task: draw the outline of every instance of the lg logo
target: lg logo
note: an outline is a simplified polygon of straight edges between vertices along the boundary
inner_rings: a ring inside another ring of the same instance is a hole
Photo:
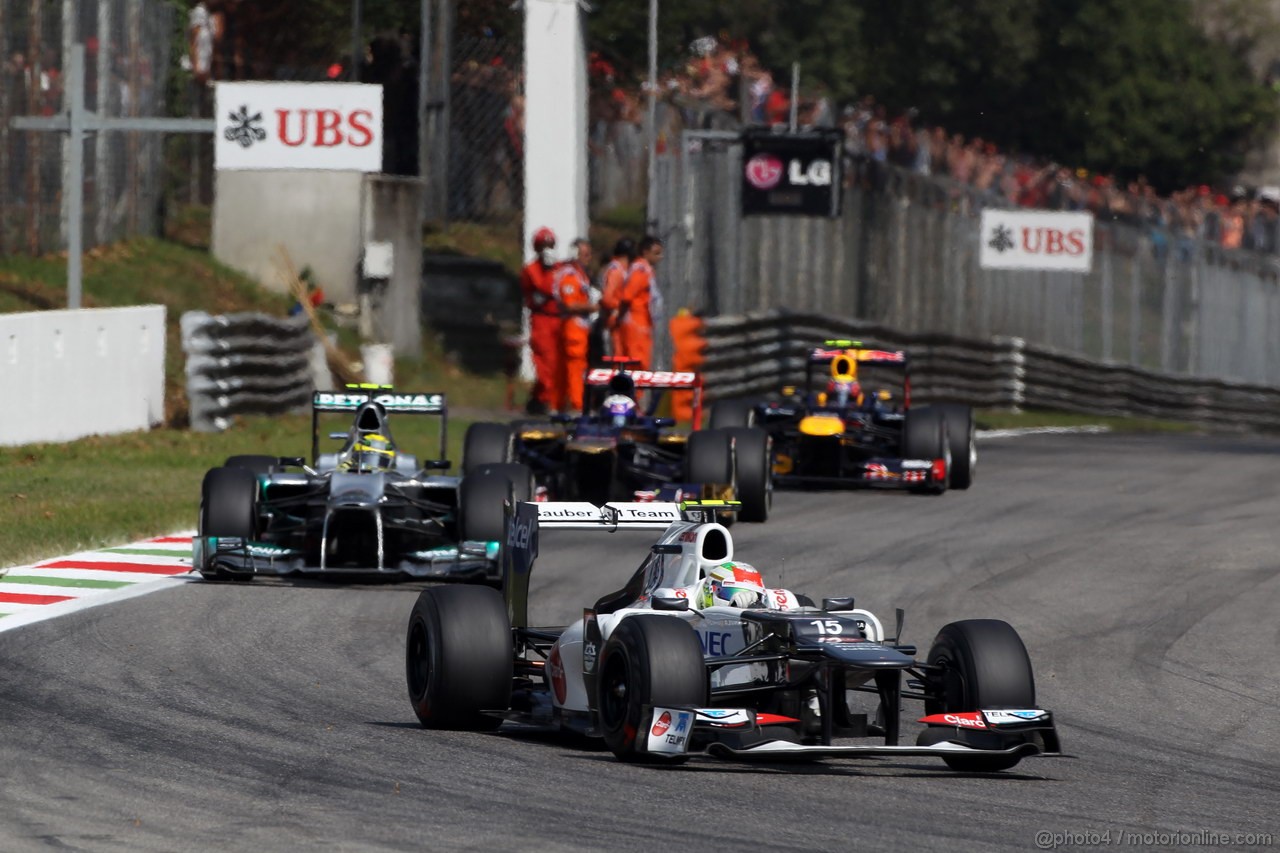
[[[816,160],[810,163],[807,169],[803,168],[801,161],[793,160],[789,163],[788,178],[791,184],[797,186],[829,186],[832,182],[832,165],[830,161],[824,160]]]
[[[779,184],[784,172],[790,185],[799,187],[804,186],[826,187],[832,185],[833,167],[830,160],[815,160],[806,165],[799,159],[791,159],[784,169],[783,162],[774,155],[762,153],[753,157],[747,162],[745,170],[747,179],[752,186],[760,190],[771,190]]]

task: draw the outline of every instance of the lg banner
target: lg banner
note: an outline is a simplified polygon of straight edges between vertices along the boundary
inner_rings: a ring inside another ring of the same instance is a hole
[[[378,85],[335,83],[249,83],[217,83],[215,101],[217,127],[215,138],[215,168],[222,170],[255,170],[306,169],[380,172],[382,167],[382,88]]]
[[[825,131],[790,134],[777,134],[766,131],[746,131],[743,136],[743,157],[742,208],[744,214],[795,214],[835,217],[840,215],[841,181],[838,133]]]
[[[984,209],[981,218],[980,267],[991,269],[1032,269],[1066,271],[1087,273],[1091,270],[1094,220],[1091,213],[1069,213],[991,209]]]

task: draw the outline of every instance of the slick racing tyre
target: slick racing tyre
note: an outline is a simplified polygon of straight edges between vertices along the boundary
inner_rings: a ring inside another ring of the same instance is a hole
[[[503,713],[509,709],[512,686],[514,655],[511,628],[502,594],[489,587],[474,585],[443,585],[424,589],[412,609],[407,635],[406,673],[409,698],[423,728],[440,729],[495,730],[502,724],[502,717],[484,711]]]
[[[208,470],[202,484],[202,493],[197,533],[200,538],[214,537],[253,540],[258,537],[257,499],[259,485],[257,475],[243,467],[222,467]],[[197,566],[205,580],[235,580],[248,581],[253,579],[252,572],[234,573],[221,569]]]
[[[685,478],[687,482],[697,484],[701,487],[701,497],[719,497],[719,495],[708,495],[705,489],[708,485],[729,487],[731,492],[737,492],[734,480],[734,456],[733,437],[727,429],[694,431],[690,436],[686,447]],[[731,526],[736,519],[736,514],[728,513],[717,519],[726,526]]]
[[[976,619],[949,623],[940,630],[929,652],[928,664],[941,668],[940,693],[925,701],[926,714],[974,712],[983,709],[1014,708],[1036,708],[1035,689],[1031,663],[1024,644],[1013,627],[1001,620]],[[1020,761],[1021,756],[1003,756],[959,755],[944,757],[944,761],[954,770],[966,772],[992,772],[1011,768]],[[948,728],[936,727],[922,733],[920,743],[947,739],[951,732]]]
[[[971,486],[976,473],[977,462],[976,433],[973,410],[971,406],[960,404],[943,404],[933,407],[941,412],[947,424],[951,456],[949,487],[956,489],[967,489]]]
[[[516,502],[531,501],[533,494],[533,475],[526,466],[515,463],[505,463],[480,466],[463,478],[459,490],[459,538],[463,540],[501,541],[504,533],[504,502],[510,495]]]
[[[742,503],[737,518],[744,522],[762,523],[768,520],[773,497],[772,446],[771,438],[765,430],[755,427],[738,427],[727,430],[733,439],[736,486],[736,499]]]
[[[738,427],[752,427],[756,425],[756,413],[754,404],[750,400],[736,399],[718,401],[713,406],[710,414],[709,429],[718,429]]]
[[[614,628],[601,654],[596,698],[600,724],[606,744],[619,760],[640,763],[682,763],[688,757],[657,755],[646,751],[648,729],[641,730],[643,706],[706,706],[708,690],[708,676],[701,645],[693,629],[683,620],[674,616],[628,616]]]
[[[901,452],[904,459],[946,459],[948,475],[941,483],[932,483],[918,490],[934,494],[943,494],[948,487],[951,465],[951,448],[947,420],[939,409],[929,406],[909,410],[904,418],[902,446]]]
[[[241,467],[224,467],[208,470],[203,481],[201,507],[199,522],[199,536],[206,537],[255,539],[257,534],[257,506],[258,478],[253,472]]]
[[[223,467],[230,468],[239,468],[248,470],[257,475],[269,474],[277,464],[276,457],[264,455],[233,455],[226,459]]]
[[[463,474],[468,474],[481,465],[510,463],[515,461],[514,432],[507,424],[481,422],[471,424],[465,433],[463,456]]]

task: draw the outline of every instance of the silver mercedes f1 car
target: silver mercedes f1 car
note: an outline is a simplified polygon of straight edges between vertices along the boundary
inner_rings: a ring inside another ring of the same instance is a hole
[[[234,456],[204,476],[197,537],[193,537],[193,568],[208,580],[248,580],[259,574],[300,574],[354,577],[410,577],[499,583],[499,545],[504,529],[504,499],[531,499],[533,474],[519,464],[473,466],[465,477],[447,476],[451,463],[446,459],[447,409],[444,395],[433,393],[397,393],[383,386],[354,386],[340,392],[315,392],[312,407],[312,461],[293,457]],[[422,461],[400,449],[392,437],[390,415],[438,415],[440,450],[437,459]],[[343,443],[337,452],[320,453],[319,414],[344,413],[352,417],[350,429],[328,436]]]

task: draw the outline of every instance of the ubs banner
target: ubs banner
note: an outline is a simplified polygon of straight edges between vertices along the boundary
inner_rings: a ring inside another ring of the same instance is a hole
[[[383,143],[382,86],[345,83],[292,83],[250,82],[217,84],[215,100],[216,131],[215,140],[215,167],[221,170],[310,169],[381,172]]]
[[[815,216],[839,217],[841,203],[840,134],[836,131],[822,131],[787,134],[779,134],[766,131],[746,131],[743,136],[743,158],[742,209],[744,214],[797,214]]]
[[[989,269],[1033,269],[1087,273],[1091,270],[1094,223],[1093,214],[1086,212],[1056,212],[996,209],[987,208],[982,211],[980,233],[980,266]]]

